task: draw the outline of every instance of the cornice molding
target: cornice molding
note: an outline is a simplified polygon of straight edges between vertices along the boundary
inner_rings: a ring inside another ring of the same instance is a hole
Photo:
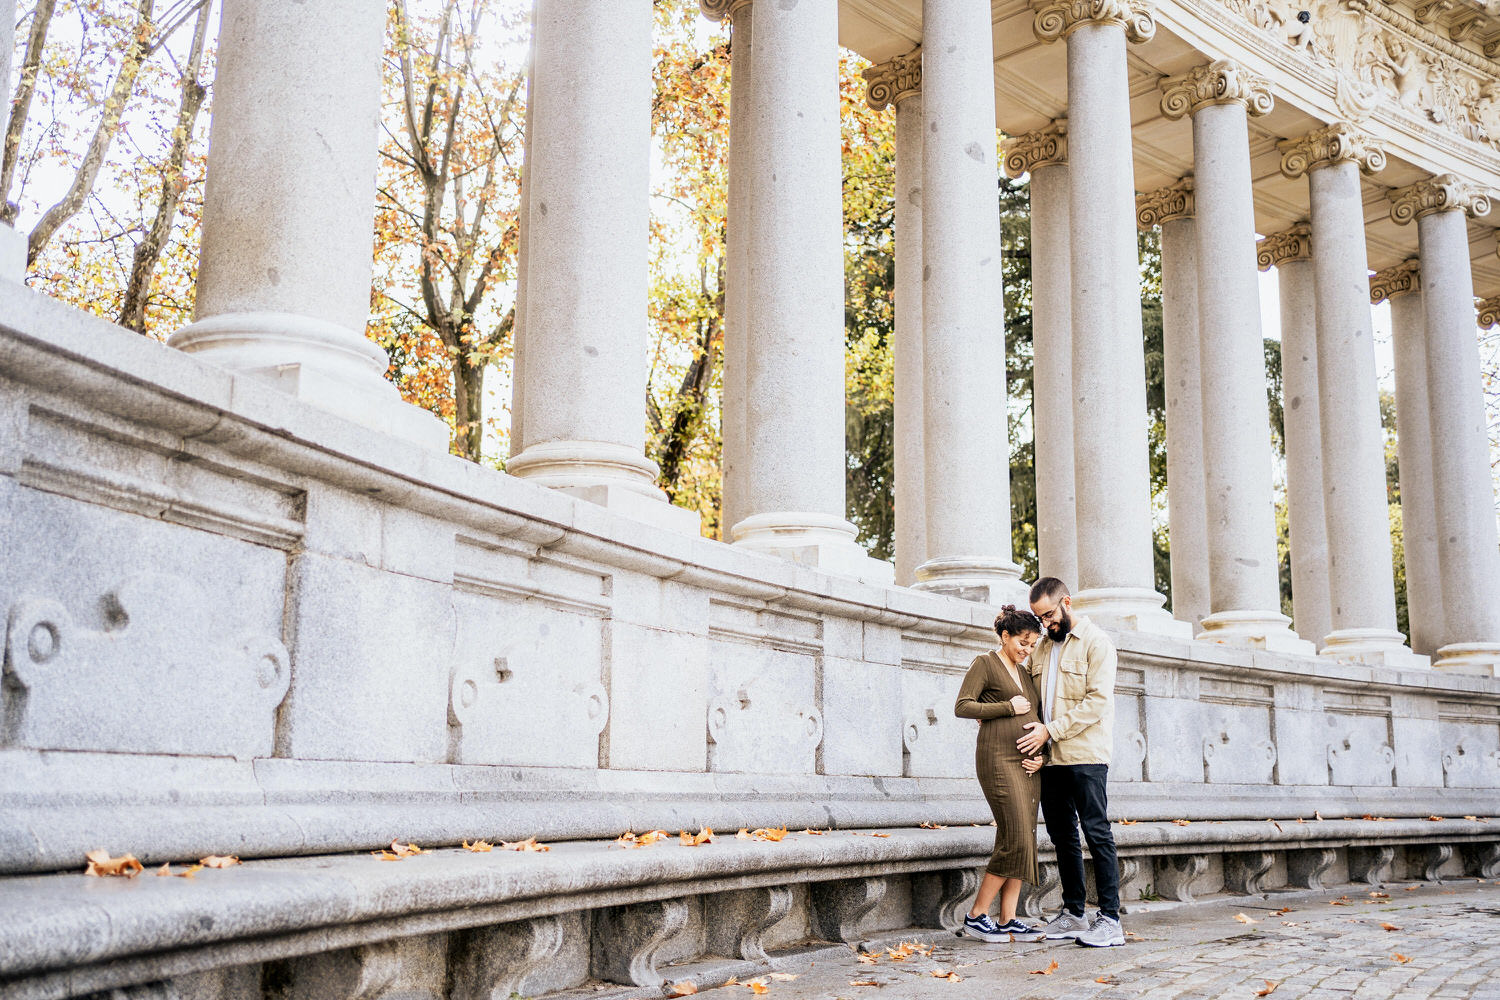
[[[1268,81],[1252,74],[1234,60],[1217,60],[1193,68],[1183,75],[1161,80],[1161,111],[1167,118],[1176,120],[1208,106],[1232,103],[1242,103],[1248,115],[1258,117],[1268,113],[1274,108],[1274,100]]]
[[[866,101],[874,110],[881,111],[905,99],[920,94],[922,77],[922,50],[919,46],[911,51],[864,70],[862,76],[867,85]]]
[[[1343,162],[1355,162],[1364,174],[1374,174],[1384,168],[1386,161],[1385,153],[1372,138],[1346,122],[1338,122],[1313,131],[1299,138],[1285,140],[1277,144],[1282,153],[1280,168],[1283,174],[1290,178],[1296,178],[1310,171]]]
[[[1385,300],[1400,297],[1420,290],[1420,264],[1418,259],[1412,258],[1396,265],[1378,272],[1370,277],[1370,299],[1372,306]]]
[[[1048,43],[1065,38],[1078,27],[1091,23],[1123,25],[1128,40],[1139,43],[1148,41],[1155,35],[1156,25],[1153,11],[1144,0],[1032,0],[1032,7],[1036,11],[1033,21],[1033,32],[1040,41]]]
[[[1299,222],[1280,233],[1268,235],[1259,241],[1257,247],[1257,266],[1262,271],[1290,262],[1311,260],[1312,253],[1310,225],[1306,222]]]
[[[1463,211],[1470,219],[1489,214],[1491,206],[1490,196],[1478,187],[1451,173],[1445,173],[1393,191],[1388,196],[1391,204],[1390,217],[1395,223],[1403,225],[1437,212],[1450,211]]]
[[[1067,160],[1067,119],[1059,119],[1046,128],[1011,137],[1004,145],[1003,168],[1008,177],[1015,179],[1040,167],[1065,164]]]
[[[1155,191],[1136,195],[1137,225],[1141,230],[1148,230],[1174,220],[1194,217],[1195,211],[1193,177],[1189,176]]]

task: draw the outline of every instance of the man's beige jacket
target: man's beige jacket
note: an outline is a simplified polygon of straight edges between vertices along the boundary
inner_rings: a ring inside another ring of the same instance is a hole
[[[1117,653],[1110,639],[1085,616],[1076,616],[1072,631],[1062,642],[1058,659],[1059,673],[1053,705],[1046,714],[1050,745],[1050,765],[1109,764],[1111,755]],[[1054,641],[1044,635],[1029,659],[1029,669],[1044,699]]]

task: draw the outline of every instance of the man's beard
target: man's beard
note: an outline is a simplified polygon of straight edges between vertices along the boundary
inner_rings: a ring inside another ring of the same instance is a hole
[[[1063,610],[1059,614],[1058,620],[1047,626],[1048,637],[1053,641],[1060,643],[1070,634],[1073,621],[1067,611]]]

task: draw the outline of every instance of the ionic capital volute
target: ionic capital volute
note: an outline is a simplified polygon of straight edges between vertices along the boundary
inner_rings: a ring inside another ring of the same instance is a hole
[[[871,107],[879,111],[896,104],[909,97],[920,94],[922,75],[921,46],[911,51],[865,70],[861,75],[867,84],[866,100]]]
[[[711,20],[717,21],[728,20],[732,21],[737,12],[742,8],[749,6],[752,0],[699,0],[700,9],[704,16]]]
[[[1135,42],[1149,41],[1155,34],[1156,26],[1152,9],[1145,0],[1031,0],[1034,11],[1033,30],[1036,37],[1043,42],[1052,42],[1065,37],[1083,24],[1121,24],[1129,40]]]
[[[1398,224],[1405,224],[1437,212],[1450,211],[1461,211],[1471,218],[1488,215],[1492,203],[1487,192],[1451,173],[1436,176],[1393,191],[1388,195],[1391,205],[1390,218]]]
[[[1420,261],[1414,258],[1378,272],[1370,277],[1370,300],[1372,305],[1420,290]]]
[[[1282,153],[1281,170],[1286,177],[1295,178],[1310,171],[1344,162],[1355,162],[1364,174],[1374,174],[1385,167],[1386,157],[1384,151],[1374,144],[1373,139],[1347,123],[1339,122],[1313,131],[1299,138],[1281,141],[1278,146]]]
[[[1489,329],[1500,323],[1500,296],[1496,296],[1478,302],[1478,322],[1481,327]]]
[[[1263,271],[1289,262],[1310,260],[1312,254],[1310,225],[1305,222],[1298,222],[1283,232],[1269,235],[1261,239],[1257,245],[1257,264],[1259,269]]]
[[[1136,202],[1138,227],[1144,231],[1171,221],[1193,217],[1195,210],[1193,179],[1190,175],[1177,182],[1152,192],[1137,195]]]
[[[1275,104],[1268,81],[1250,73],[1233,60],[1217,60],[1194,68],[1183,75],[1162,80],[1160,84],[1163,95],[1159,106],[1166,117],[1175,120],[1211,105],[1238,103],[1243,104],[1249,116],[1259,116],[1269,113]]]
[[[1064,164],[1067,160],[1067,119],[1059,119],[1046,128],[1029,132],[1011,137],[1004,143],[1003,168],[1006,174],[1014,179],[1041,167]]]

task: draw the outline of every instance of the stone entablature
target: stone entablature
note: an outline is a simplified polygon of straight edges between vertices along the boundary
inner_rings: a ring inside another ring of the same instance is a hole
[[[1391,192],[1388,197],[1391,203],[1391,219],[1398,224],[1406,224],[1434,212],[1461,211],[1471,218],[1488,215],[1491,207],[1490,197],[1475,186],[1450,173],[1431,178]]]
[[[1014,179],[1041,167],[1065,164],[1067,160],[1067,121],[1063,119],[1055,122],[1047,128],[1017,135],[1007,140],[1004,146],[1003,168],[1007,175]]]
[[[1311,240],[1311,226],[1304,222],[1294,225],[1281,233],[1269,235],[1260,240],[1257,247],[1257,265],[1260,270],[1266,270],[1284,263],[1311,260],[1312,253]]]
[[[1416,259],[1409,259],[1401,263],[1376,273],[1370,277],[1370,296],[1372,305],[1378,304],[1382,301],[1415,292],[1420,290],[1420,261]]]
[[[1174,220],[1193,217],[1195,210],[1193,187],[1193,179],[1190,175],[1171,185],[1151,192],[1138,195],[1136,201],[1138,227],[1144,230],[1148,230]]]
[[[1244,104],[1250,116],[1263,116],[1274,108],[1274,99],[1268,82],[1250,73],[1233,60],[1217,60],[1194,68],[1184,75],[1163,80],[1160,85],[1162,91],[1161,110],[1167,118],[1175,120],[1210,105],[1238,102]]]

